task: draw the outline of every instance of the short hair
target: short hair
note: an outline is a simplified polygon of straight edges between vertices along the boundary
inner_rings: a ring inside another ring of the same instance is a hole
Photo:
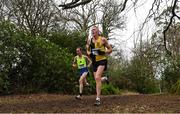
[[[92,28],[96,28],[99,29],[99,27],[94,25],[93,27],[92,25]]]
[[[81,52],[82,50],[82,48],[81,47],[77,47],[76,49],[80,49]]]
[[[102,33],[99,29],[99,27],[94,25],[94,27],[93,25],[91,31],[93,28],[97,28],[98,30],[98,35],[102,35]]]

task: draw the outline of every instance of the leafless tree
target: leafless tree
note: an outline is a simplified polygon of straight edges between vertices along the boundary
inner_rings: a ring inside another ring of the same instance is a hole
[[[9,2],[5,0],[0,0],[0,20],[5,20],[8,16],[9,14],[10,16],[9,12],[10,12],[7,7],[7,5]]]
[[[123,5],[121,3],[117,3],[119,2],[115,0],[106,0],[102,5],[101,3],[102,11],[102,15],[103,15],[101,20],[102,26],[102,28],[104,36],[108,37],[109,33],[110,33],[115,29],[121,29],[125,28],[125,16],[121,15]]]
[[[74,28],[74,29],[82,31],[83,33],[87,33],[88,29],[94,24],[93,17],[96,13],[97,10],[99,6],[97,5],[99,5],[99,1],[92,1],[90,4],[86,5],[71,9],[64,10],[60,10],[59,13],[59,18],[62,20],[68,21],[69,23],[70,28]]]
[[[87,33],[90,27],[94,25],[98,25],[102,27],[102,32],[104,36],[108,37],[110,32],[111,34],[113,30],[118,28],[119,29],[125,28],[124,27],[125,19],[123,15],[121,15],[123,4],[118,2],[117,0],[109,0],[107,1],[92,1],[88,4],[73,8],[68,8],[65,10],[60,10],[59,17],[63,20],[69,21],[71,27],[78,29],[76,30],[80,30],[84,33]]]
[[[158,23],[160,23],[163,21],[158,19],[161,19],[158,17],[162,17],[163,14],[164,16],[163,20],[164,19],[165,20],[160,29],[162,29],[163,40],[163,44],[166,51],[169,55],[171,55],[171,51],[167,48],[167,34],[166,34],[172,24],[173,20],[179,20],[180,18],[178,15],[178,9],[179,11],[178,2],[179,4],[178,0],[174,0],[168,1],[169,0],[164,1],[160,0],[154,0],[151,6],[151,9],[149,9],[149,12],[139,31],[142,32],[142,31],[147,23],[151,20],[155,20],[157,24]],[[162,9],[162,8],[164,8],[163,12]]]
[[[51,1],[47,0],[7,0],[4,5],[5,5],[5,10],[8,12],[6,18],[7,18],[15,23],[21,28],[24,30],[28,31],[32,34],[30,35],[44,34],[47,32],[51,24],[53,17],[55,13],[54,14],[54,9],[51,4]]]

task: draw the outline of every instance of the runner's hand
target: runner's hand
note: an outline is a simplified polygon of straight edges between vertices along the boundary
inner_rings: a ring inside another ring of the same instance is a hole
[[[71,65],[75,68],[76,66],[76,64]]]
[[[88,64],[87,67],[90,67],[90,64]]]

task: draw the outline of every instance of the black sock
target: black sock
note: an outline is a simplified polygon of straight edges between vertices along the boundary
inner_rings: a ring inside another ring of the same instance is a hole
[[[82,96],[82,93],[79,93],[80,96]]]

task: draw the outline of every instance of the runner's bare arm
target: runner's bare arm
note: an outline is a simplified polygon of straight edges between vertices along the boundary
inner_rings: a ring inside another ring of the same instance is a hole
[[[91,54],[90,49],[90,42],[91,41],[87,40],[86,47],[86,51],[88,56]]]
[[[85,56],[86,60],[88,61],[88,65],[86,66],[91,67],[89,66],[93,63],[92,62],[89,57]]]
[[[105,53],[108,54],[110,54],[112,52],[112,48],[108,42],[106,38],[103,37],[102,40],[105,45],[105,46],[107,49]]]
[[[73,62],[72,66],[74,67],[78,66],[76,64],[77,60],[77,56],[75,56]]]

